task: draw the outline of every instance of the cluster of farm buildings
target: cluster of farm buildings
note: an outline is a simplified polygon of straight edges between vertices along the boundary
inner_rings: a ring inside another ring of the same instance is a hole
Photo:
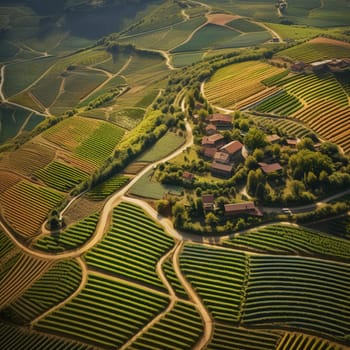
[[[292,71],[297,72],[315,72],[327,71],[336,72],[341,71],[350,67],[350,59],[348,58],[345,58],[341,59],[329,59],[310,63],[306,63],[301,61],[295,62],[291,67]]]

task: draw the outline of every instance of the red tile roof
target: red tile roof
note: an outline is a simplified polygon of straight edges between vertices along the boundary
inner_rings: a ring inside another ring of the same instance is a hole
[[[233,168],[233,166],[231,165],[223,164],[213,161],[211,169],[213,170],[217,170],[221,172],[227,173],[231,173]]]
[[[241,142],[237,141],[233,141],[229,143],[220,148],[220,151],[226,152],[227,153],[231,155],[232,155],[241,150],[243,146]]]
[[[214,195],[210,194],[203,194],[202,197],[203,204],[210,204],[214,203]]]
[[[209,121],[212,123],[217,123],[215,122],[231,124],[232,122],[232,117],[231,115],[219,114],[211,114],[213,115],[209,115]]]
[[[281,171],[283,169],[281,165],[278,163],[268,164],[262,163],[258,163],[264,173],[266,173],[266,174],[278,171]]]
[[[217,152],[216,148],[212,147],[202,147],[201,152],[205,157],[209,158],[213,158],[216,152]]]
[[[224,137],[220,134],[213,134],[215,135],[207,136],[203,137],[202,140],[202,145],[215,145],[215,143],[224,139]]]
[[[255,206],[254,202],[243,202],[245,203],[225,204],[224,206],[225,210],[225,214],[229,214],[242,213],[246,212],[252,214],[259,216],[263,215],[262,214],[260,210]]]

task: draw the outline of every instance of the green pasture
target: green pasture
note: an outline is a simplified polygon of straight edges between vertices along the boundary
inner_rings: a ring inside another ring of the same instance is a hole
[[[239,18],[227,23],[227,25],[239,31],[247,33],[249,32],[253,32],[266,31],[266,29],[259,25],[251,22],[245,19]]]
[[[59,94],[58,98],[50,108],[53,114],[60,114],[73,107],[79,104],[80,101],[91,92],[107,79],[106,75],[100,72],[96,71],[81,69],[73,69],[75,70],[67,72],[64,78],[64,90],[62,94]]]
[[[129,191],[130,194],[144,198],[159,199],[163,198],[167,194],[181,195],[182,188],[178,186],[164,185],[155,180],[152,175],[154,172],[150,171],[145,174],[133,185]]]
[[[160,29],[164,27],[168,27],[180,22],[183,21],[183,17],[181,13],[181,8],[179,4],[173,1],[167,0],[155,6],[149,8],[146,14],[138,21],[134,24],[129,27],[124,33],[128,35],[143,33]]]
[[[182,145],[185,141],[184,137],[178,135],[172,132],[168,132],[159,140],[138,158],[137,161],[144,162],[153,162],[161,159],[165,157],[174,151]]]
[[[203,58],[203,52],[200,51],[198,52],[180,53],[172,54],[171,57],[172,64],[176,67],[181,67],[190,65],[199,61]]]
[[[139,47],[143,48],[154,49],[169,50],[179,45],[186,40],[195,29],[206,22],[206,19],[203,17],[197,17],[187,21],[178,23],[160,30],[156,31],[152,31],[148,33],[141,34],[133,36],[129,36],[121,37],[121,41],[127,43],[131,43]]]
[[[232,30],[225,27],[213,24],[207,24],[202,28],[195,33],[189,42],[183,44],[175,48],[171,52],[173,53],[202,50],[211,48],[215,48],[230,47],[232,40],[241,34],[233,29]]]
[[[48,57],[46,58],[35,59],[23,62],[13,63],[6,66],[5,71],[5,79],[3,88],[4,90],[4,95],[7,97],[12,96],[27,88],[31,84],[49,69],[58,59],[54,57]]]

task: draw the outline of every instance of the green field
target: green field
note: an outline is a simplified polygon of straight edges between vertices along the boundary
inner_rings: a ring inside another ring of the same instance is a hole
[[[298,257],[264,256],[250,256],[250,271],[242,324],[247,327],[263,327],[272,329],[282,325],[284,329],[298,329],[304,332],[316,333],[324,337],[344,341],[348,333],[348,322],[350,314],[349,302],[350,298],[350,277],[348,266],[338,263]]]
[[[172,132],[168,132],[148,150],[141,155],[137,160],[141,162],[153,162],[161,159],[173,152],[182,145],[186,141],[183,137],[176,134]]]
[[[201,25],[205,23],[206,19],[203,17],[196,17],[198,18],[191,19],[185,22],[182,22],[169,27],[148,33],[131,36],[126,35],[125,37],[121,36],[121,41],[127,43],[131,43],[142,48],[162,50],[169,50],[179,45],[187,39],[193,31]]]
[[[31,84],[43,74],[55,63],[57,59],[52,57],[37,59],[23,62],[15,63],[6,66],[5,72],[4,95],[7,97],[12,96],[27,88]]]
[[[182,302],[177,302],[174,308],[169,311],[164,317],[144,333],[131,345],[131,349],[146,350],[152,350],[161,345],[162,349],[171,350],[187,350],[193,347],[198,339],[202,332],[202,323],[198,313],[194,306],[190,304]],[[171,333],[171,339],[169,336]]]
[[[207,24],[202,28],[194,34],[190,41],[179,46],[172,50],[171,52],[174,53],[203,50],[213,48],[233,47],[232,46],[233,39],[241,34],[233,29],[232,30],[225,27],[220,26],[213,24]]]
[[[157,180],[153,179],[153,171],[151,170],[145,174],[133,185],[129,191],[130,194],[135,195],[141,197],[153,199],[161,199],[167,194],[181,195],[182,188],[178,186],[166,185],[161,184]]]
[[[31,131],[39,124],[44,120],[43,116],[32,113],[23,109],[15,108],[11,107],[7,105],[2,105],[0,108],[0,143],[4,143],[9,139],[21,134],[21,131]]]

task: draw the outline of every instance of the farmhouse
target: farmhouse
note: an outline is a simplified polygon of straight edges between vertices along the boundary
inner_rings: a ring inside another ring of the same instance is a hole
[[[232,176],[233,166],[229,164],[224,164],[214,161],[212,164],[211,168],[211,172],[212,176],[219,177],[228,178]]]
[[[258,164],[262,170],[265,174],[269,174],[275,172],[279,172],[283,170],[283,167],[278,163],[267,164],[265,163],[260,162]]]
[[[220,150],[221,152],[226,153],[228,154],[231,160],[235,158],[237,159],[241,154],[243,146],[243,145],[241,142],[237,141],[233,141],[221,147]]]
[[[223,114],[211,114],[213,115],[209,115],[209,122],[214,125],[219,129],[231,129],[233,125],[232,122],[232,116]]]
[[[255,216],[261,216],[263,215],[261,211],[255,206],[254,202],[243,202],[245,203],[226,204],[224,205],[225,215],[226,217],[235,216],[241,214],[247,214]]]
[[[214,210],[214,195],[210,194],[203,194],[202,196],[203,208],[206,212]]]
[[[222,135],[218,134],[214,134],[214,135],[202,137],[202,146],[218,148],[221,147],[224,143],[224,138]]]
[[[271,134],[273,135],[267,135],[266,138],[267,142],[274,144],[279,142],[281,138],[280,137],[280,136],[276,134]]]

